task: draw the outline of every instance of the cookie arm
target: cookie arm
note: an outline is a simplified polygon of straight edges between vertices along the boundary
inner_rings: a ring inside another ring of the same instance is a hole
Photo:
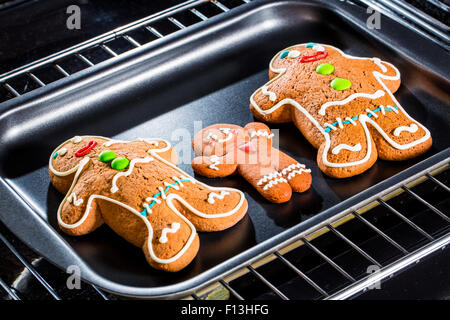
[[[235,173],[237,168],[237,164],[229,157],[225,156],[221,157],[213,155],[214,156],[199,156],[193,159],[191,164],[194,171],[196,173],[203,176],[212,178],[219,177],[225,177]]]
[[[250,98],[250,109],[256,118],[263,121],[271,123],[282,123],[291,121],[291,107],[289,103],[285,103],[289,101],[289,99],[285,99],[286,92],[281,91],[282,86],[277,85],[277,82],[280,81],[282,75],[279,75],[255,91]]]

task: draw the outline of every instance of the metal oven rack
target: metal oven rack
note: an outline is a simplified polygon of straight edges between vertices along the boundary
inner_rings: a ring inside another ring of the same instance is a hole
[[[363,202],[356,208],[351,208],[275,247],[251,261],[245,263],[189,294],[185,299],[252,299],[261,297],[286,299],[294,298],[287,293],[285,283],[298,285],[299,280],[309,289],[311,299],[341,299],[350,298],[366,290],[379,281],[392,277],[407,267],[438,250],[445,249],[450,240],[450,223],[447,207],[439,202],[443,199],[449,199],[449,159],[445,159],[400,183],[396,187]],[[44,81],[36,75],[40,69],[53,68],[64,78],[74,73],[64,68],[63,62],[67,59],[78,59],[82,64],[77,71],[88,68],[98,63],[143,45],[133,34],[137,31],[149,32],[157,39],[168,35],[155,28],[154,23],[165,20],[179,30],[189,27],[177,19],[177,14],[186,12],[196,17],[199,23],[212,17],[202,11],[205,5],[214,6],[217,14],[229,12],[228,1],[190,0],[116,29],[87,41],[21,67],[0,75],[0,89],[6,92],[0,96],[0,102],[11,99],[46,85],[57,79]],[[20,289],[21,282],[31,282],[32,292],[40,292],[45,298],[56,299],[75,298],[74,294],[65,288],[66,274],[35,254],[12,235],[4,226],[0,224],[0,245],[9,252],[10,259],[23,270],[18,280],[12,282],[0,276],[0,298],[17,300],[28,298]],[[424,33],[442,46],[448,46],[448,27],[434,19],[428,19],[428,15],[417,10],[405,0],[386,1],[359,0],[362,4],[372,7],[386,15],[400,17],[403,23],[413,25],[418,32]],[[82,289],[77,291],[77,295],[88,295],[90,299],[118,299],[114,295],[107,293],[92,285],[83,282]],[[363,266],[373,266],[376,273],[356,272],[350,264],[343,267],[344,257],[353,254],[364,260]],[[406,197],[423,208],[422,213],[413,215],[399,207],[396,200]],[[322,283],[317,275],[324,270],[331,270],[334,278],[341,278],[340,282],[331,287]],[[396,232],[405,228],[415,234],[415,241],[405,244],[396,236]],[[378,251],[373,252],[371,244],[375,239],[384,242],[380,250],[392,252],[391,257],[380,256]],[[369,236],[356,237],[346,229],[355,224]],[[337,249],[329,250],[323,245],[331,236],[340,243]],[[117,52],[109,44],[119,39],[123,40],[129,45]],[[102,60],[98,61],[91,59],[88,52],[94,49],[103,51]],[[290,274],[290,279],[273,279],[273,270],[283,270],[283,274]],[[13,84],[17,78],[25,78],[25,86],[17,87]],[[301,264],[299,256],[309,263],[305,269]],[[430,194],[439,195],[439,201],[434,198],[429,199]],[[251,0],[239,0],[242,5]],[[419,192],[424,184],[426,192]],[[430,230],[429,219],[434,221]]]
[[[178,30],[184,29],[189,26],[207,20],[211,17],[231,10],[226,4],[217,0],[189,0],[182,3],[115,29],[91,39],[56,53],[0,75],[0,93],[0,102],[15,98],[31,91],[45,86],[54,81],[85,69],[108,59],[112,58],[143,45],[134,34],[141,32],[151,33],[154,41]],[[58,72],[51,79],[42,80],[37,73],[41,70],[52,68]],[[175,28],[163,31],[154,25],[162,21],[168,22]],[[63,62],[70,60],[72,65],[77,65],[76,69],[72,71],[64,67]],[[176,17],[181,14],[190,16],[184,24]],[[232,1],[233,7],[250,2],[249,0]],[[119,49],[115,50],[110,43],[119,43]],[[96,58],[89,58],[90,54]]]
[[[256,297],[290,299],[283,291],[282,286],[289,292],[289,285],[284,284],[291,282],[298,288],[301,281],[310,289],[310,298],[327,299],[346,299],[374,287],[375,284],[392,277],[407,267],[418,262],[428,255],[438,250],[444,250],[450,241],[450,228],[449,205],[441,204],[442,208],[438,208],[421,194],[425,188],[431,193],[436,191],[448,199],[450,181],[443,176],[449,177],[449,158],[403,182],[387,192],[366,200],[357,208],[351,208],[320,224],[300,234],[256,259],[225,275],[209,286],[200,289],[186,299],[213,299],[217,297],[229,297],[239,300]],[[333,288],[325,288],[317,282],[318,274],[314,269],[332,268],[343,280]],[[417,240],[407,244],[401,244],[395,237],[396,230],[403,227],[408,228],[410,232],[415,233]],[[412,201],[418,206],[422,205],[425,210],[422,214],[427,216],[425,220],[402,209],[402,202]],[[345,249],[341,251],[326,250],[321,239],[327,236],[334,237]],[[344,255],[355,257],[359,255],[364,266],[358,272],[350,266],[344,267]],[[358,238],[348,228],[350,223],[357,224],[359,229],[371,230],[370,236]],[[393,251],[393,257],[387,259],[374,250],[368,243],[375,240],[379,243],[378,251]],[[274,277],[275,270],[282,274],[291,273],[293,278],[280,285],[273,283],[280,280]],[[312,266],[298,267],[302,264],[297,256],[303,256],[310,260],[312,255],[319,261]],[[384,224],[381,219],[394,218],[398,222]],[[434,219],[436,224],[431,228],[427,223],[427,219]],[[445,178],[446,184],[442,182],[440,178]],[[397,200],[403,197],[409,200]],[[428,185],[420,187],[424,182]]]

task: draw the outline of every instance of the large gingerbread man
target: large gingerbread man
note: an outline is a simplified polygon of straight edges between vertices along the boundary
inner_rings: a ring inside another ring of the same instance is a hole
[[[286,154],[272,146],[273,133],[265,124],[255,122],[247,124],[244,128],[237,125],[227,124],[216,124],[205,128],[196,134],[193,140],[193,149],[198,156],[192,161],[192,166],[195,172],[201,175],[209,177],[224,177],[237,172],[243,177],[264,197],[271,202],[278,203],[289,201],[293,192],[303,192],[310,188],[311,182],[310,170]]]
[[[200,182],[176,167],[177,154],[167,141],[160,139],[139,139],[133,142],[114,140],[96,136],[78,136],[66,141],[56,148],[49,160],[49,173],[52,183],[61,193],[66,194],[57,211],[58,224],[63,231],[71,235],[83,235],[91,232],[104,223],[125,239],[143,250],[149,264],[154,268],[169,271],[177,271],[189,264],[198,252],[199,242],[197,231],[216,231],[225,229],[237,223],[247,212],[247,202],[242,192],[231,188],[214,188]]]
[[[400,73],[396,67],[377,58],[367,58],[351,56],[332,46],[314,43],[306,43],[292,46],[281,51],[271,60],[269,73],[270,81],[254,92],[250,99],[250,108],[256,118],[270,123],[293,122],[312,145],[318,149],[317,159],[320,169],[329,176],[341,178],[359,174],[370,168],[379,157],[386,160],[404,160],[420,155],[430,148],[432,141],[430,133],[425,127],[410,117],[392,94],[400,87]]]

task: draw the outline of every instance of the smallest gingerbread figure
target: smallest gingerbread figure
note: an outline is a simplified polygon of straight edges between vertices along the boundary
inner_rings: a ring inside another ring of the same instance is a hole
[[[271,146],[273,134],[266,124],[256,122],[247,124],[244,128],[240,126],[231,124],[217,124],[206,127],[195,135],[193,142],[193,148],[197,157],[193,159],[192,165],[194,172],[200,175],[212,178],[219,177],[225,177],[235,173],[239,173],[244,178],[266,199],[274,203],[281,203],[289,201],[293,192],[303,192],[309,189],[312,181],[311,170],[281,151]]]

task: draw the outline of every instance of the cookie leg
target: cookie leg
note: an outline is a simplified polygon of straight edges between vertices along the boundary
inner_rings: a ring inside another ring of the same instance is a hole
[[[401,107],[392,101],[392,104],[385,106],[381,105],[373,112],[368,113],[359,117],[364,119],[368,125],[377,148],[379,157],[385,160],[403,160],[415,157],[427,151],[432,146],[432,139],[428,129],[407,115]]]
[[[144,253],[149,264],[156,269],[172,272],[179,271],[188,265],[196,256],[199,248],[199,237],[193,224],[177,210],[173,210],[167,201],[157,206],[143,218],[143,222],[147,225],[148,235],[142,247]]]
[[[77,172],[77,178],[80,183],[73,183],[59,207],[57,213],[57,220],[61,230],[70,235],[82,235],[87,234],[93,231],[103,224],[103,220],[97,200],[93,195],[95,194],[95,190],[91,189],[89,182],[89,176],[83,174],[79,179],[78,176],[79,172]]]
[[[239,190],[233,188],[221,187],[212,187],[192,179],[193,183],[186,187],[179,190],[173,190],[164,200],[172,211],[182,215],[195,226],[198,231],[203,231],[207,232],[224,230],[232,226],[242,219],[247,211],[248,204],[243,193]]]
[[[281,173],[275,170],[274,166],[264,166],[249,164],[240,164],[237,171],[265,198],[270,201],[276,203],[281,203],[289,201],[292,195],[292,190],[287,180],[283,178]]]
[[[272,148],[272,159],[274,167],[278,169],[278,170],[282,175],[288,182],[292,188],[293,192],[303,192],[309,189],[311,184],[312,178],[310,174],[311,170],[306,168],[303,164],[301,164],[283,152],[277,149]]]
[[[317,159],[319,167],[323,172],[329,176],[339,178],[350,177],[362,173],[371,167],[375,162],[377,158],[377,150],[373,141],[366,123],[363,121],[353,121],[350,123],[341,123],[341,125],[331,126],[326,126],[325,136],[325,140],[318,149]]]

